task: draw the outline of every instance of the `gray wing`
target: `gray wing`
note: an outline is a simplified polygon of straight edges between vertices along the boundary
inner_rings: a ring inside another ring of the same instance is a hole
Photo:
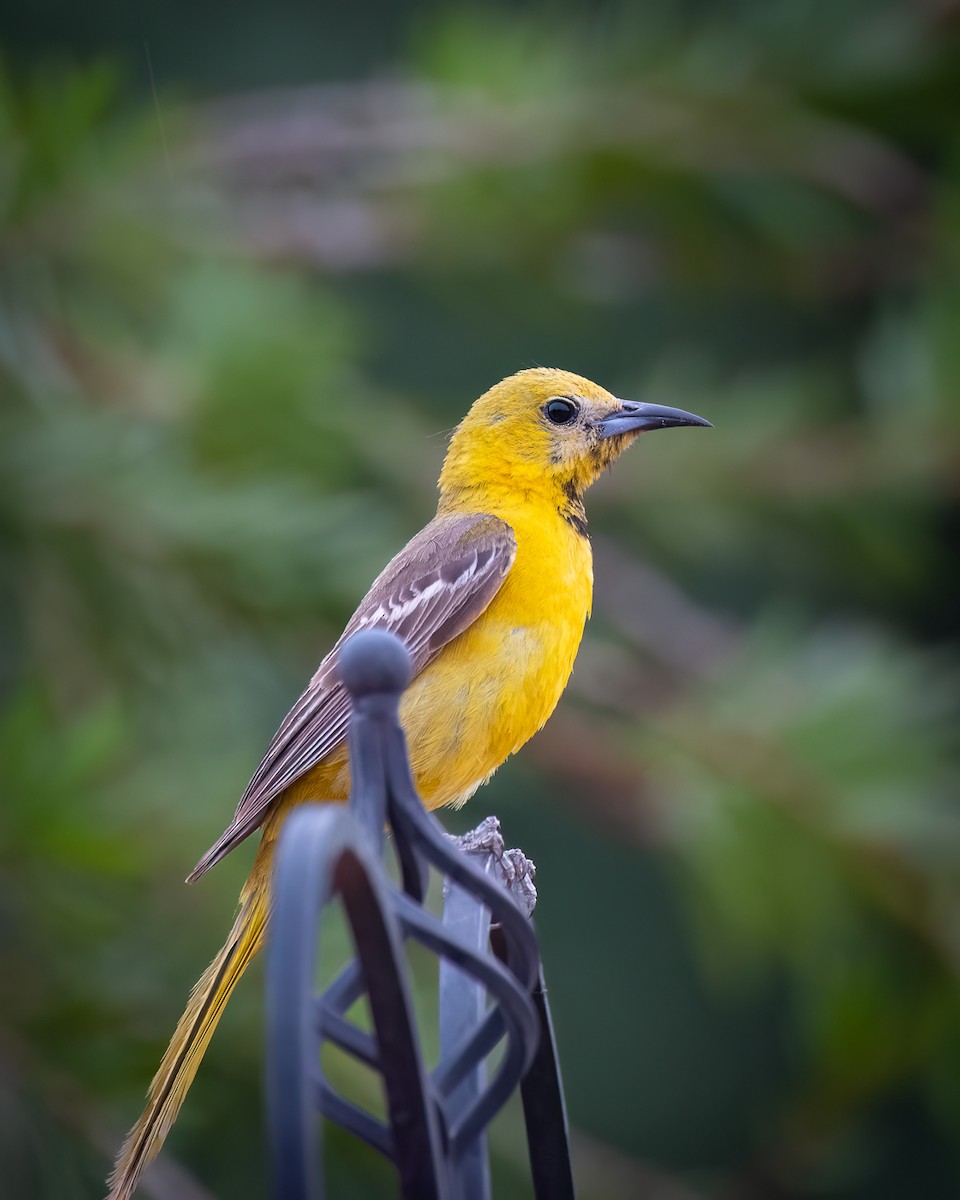
[[[347,733],[351,709],[349,697],[339,678],[338,655],[344,640],[362,628],[385,628],[401,637],[411,656],[414,676],[420,672],[445,645],[471,625],[490,603],[514,561],[517,541],[509,524],[486,514],[437,517],[396,556],[376,580],[338,640],[280,726],[241,799],[232,822],[187,878],[192,883],[263,823],[269,804],[298,778],[308,772],[342,742]]]

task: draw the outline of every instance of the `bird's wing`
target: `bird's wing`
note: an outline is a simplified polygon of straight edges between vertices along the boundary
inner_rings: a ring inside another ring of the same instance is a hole
[[[351,711],[350,699],[338,675],[339,648],[351,634],[367,628],[385,629],[400,636],[410,654],[414,676],[421,672],[443,647],[472,624],[491,602],[515,559],[517,541],[509,524],[486,514],[436,517],[392,560],[371,587],[342,634],[280,726],[241,799],[231,824],[195,867],[187,881],[194,881],[261,824],[272,801],[298,778],[315,766],[346,737]]]

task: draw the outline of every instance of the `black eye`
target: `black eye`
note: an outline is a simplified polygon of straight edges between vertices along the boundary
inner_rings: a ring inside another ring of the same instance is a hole
[[[555,424],[561,425],[569,423],[576,418],[578,411],[577,403],[568,398],[552,398],[544,405],[542,410],[549,421]]]

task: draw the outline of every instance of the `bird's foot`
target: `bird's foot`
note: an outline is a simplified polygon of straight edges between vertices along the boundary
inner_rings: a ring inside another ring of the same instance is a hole
[[[537,893],[534,881],[536,870],[535,864],[518,848],[506,849],[498,817],[488,816],[474,829],[459,837],[447,835],[460,852],[480,858],[479,864],[483,870],[499,879],[512,894],[517,904],[528,917],[532,915],[537,899]]]

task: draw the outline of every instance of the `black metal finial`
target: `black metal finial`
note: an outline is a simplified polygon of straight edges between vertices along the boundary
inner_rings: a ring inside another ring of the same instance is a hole
[[[344,684],[354,698],[375,694],[401,693],[410,683],[412,672],[410,655],[398,637],[384,630],[371,629],[358,631],[344,642],[339,655],[340,674]]]

